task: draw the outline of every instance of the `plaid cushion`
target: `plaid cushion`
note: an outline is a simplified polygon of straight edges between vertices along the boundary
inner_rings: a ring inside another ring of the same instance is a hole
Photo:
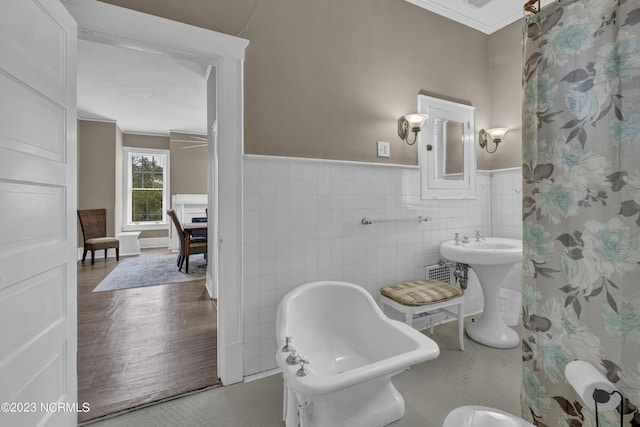
[[[464,295],[464,291],[457,287],[435,280],[420,280],[384,287],[380,289],[380,293],[384,296],[393,300],[403,305],[412,306],[420,306],[444,301]]]

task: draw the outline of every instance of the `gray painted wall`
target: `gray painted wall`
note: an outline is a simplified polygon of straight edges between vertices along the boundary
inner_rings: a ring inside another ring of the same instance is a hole
[[[177,2],[170,0],[102,0],[110,3],[248,39],[245,68],[245,153],[410,164],[417,164],[416,147],[401,142],[396,132],[398,116],[416,111],[418,92],[423,92],[464,101],[476,106],[476,124],[478,128],[506,126],[512,128],[497,154],[478,153],[478,169],[490,169],[520,165],[519,134],[520,113],[521,21],[489,36],[400,0],[219,0],[215,2],[188,0]],[[376,157],[376,144],[378,140],[391,142],[391,157],[387,159]]]

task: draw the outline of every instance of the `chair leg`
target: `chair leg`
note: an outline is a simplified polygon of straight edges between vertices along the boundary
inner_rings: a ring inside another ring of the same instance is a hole
[[[119,261],[119,247],[117,247],[115,248],[116,254],[116,260]]]
[[[406,324],[412,327],[413,327],[413,315],[411,312],[407,311],[405,314],[405,320]]]
[[[82,263],[86,262],[85,261],[88,250],[89,249],[84,248],[82,260]]]
[[[185,261],[185,257],[183,256],[182,255],[181,260],[178,267],[179,267],[179,271],[181,271]]]
[[[95,263],[95,249],[92,249],[91,252],[91,265],[94,265]]]
[[[108,249],[105,249],[104,252],[104,258],[106,261],[107,257],[107,253]]]
[[[188,273],[189,267],[189,257],[185,257],[186,259],[185,273]]]

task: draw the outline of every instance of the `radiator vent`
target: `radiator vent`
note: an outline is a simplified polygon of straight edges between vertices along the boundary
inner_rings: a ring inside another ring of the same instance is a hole
[[[436,280],[446,283],[451,284],[455,283],[453,276],[453,269],[446,265],[436,265],[425,266],[425,274],[427,279]]]

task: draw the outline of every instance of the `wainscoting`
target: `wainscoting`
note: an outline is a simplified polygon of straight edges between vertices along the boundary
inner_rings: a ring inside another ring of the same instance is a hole
[[[439,248],[441,242],[453,238],[455,232],[472,237],[477,229],[485,236],[521,238],[521,168],[496,171],[478,171],[476,178],[477,198],[464,200],[421,200],[420,195],[420,172],[418,167],[247,155],[243,161],[244,299],[244,376],[249,377],[270,372],[275,368],[275,318],[277,306],[284,295],[298,285],[315,280],[343,280],[361,285],[377,298],[379,288],[386,285],[423,278],[424,266],[436,263],[440,257]],[[470,281],[465,297],[465,307],[468,313],[478,312],[483,306],[482,293],[474,273],[470,270]],[[521,286],[521,264],[512,270],[506,286],[518,290]],[[418,224],[417,216],[431,216],[431,221]],[[374,221],[372,225],[361,225],[363,216]],[[391,222],[376,222],[376,220],[403,219]]]
[[[217,344],[216,306],[209,298],[203,281],[95,293],[91,292],[97,285],[117,264],[114,258],[97,257],[95,265],[78,263],[78,402],[90,403],[90,412],[79,413],[78,423],[192,391],[219,385],[216,360]]]
[[[420,172],[416,167],[388,166],[344,162],[258,156],[244,156],[244,248],[244,376],[271,371],[275,366],[275,316],[278,303],[288,291],[305,282],[324,279],[343,280],[361,285],[377,298],[379,288],[386,285],[423,278],[424,266],[436,263],[440,257],[439,248],[441,242],[453,238],[455,232],[472,237],[477,229],[485,236],[496,235],[492,230],[491,197],[491,173],[477,173],[477,198],[465,200],[421,200],[420,195]],[[482,309],[482,293],[472,271],[465,307],[471,312]],[[417,216],[431,216],[431,221],[418,224]],[[363,216],[374,221],[372,225],[361,225]],[[392,222],[375,222],[387,219],[404,219]]]

